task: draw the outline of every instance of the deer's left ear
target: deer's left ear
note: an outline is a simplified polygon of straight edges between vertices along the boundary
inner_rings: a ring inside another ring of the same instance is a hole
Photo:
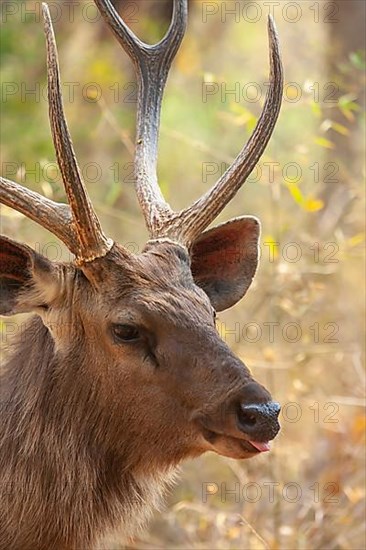
[[[258,219],[247,216],[233,219],[204,232],[193,243],[190,250],[191,258],[191,270],[196,284],[204,290],[209,297],[213,306],[218,312],[230,307],[240,300],[245,294],[251,283],[258,265],[259,249],[260,224]]]
[[[41,255],[26,245],[0,235],[0,315],[7,315],[35,311],[39,308],[45,308],[52,302],[59,293],[62,286],[57,266]]]

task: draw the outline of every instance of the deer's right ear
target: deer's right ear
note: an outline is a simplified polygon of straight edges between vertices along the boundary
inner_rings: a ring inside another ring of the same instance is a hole
[[[231,307],[243,297],[250,285],[257,269],[259,253],[260,224],[258,219],[250,216],[243,216],[228,221],[204,232],[194,241],[191,247],[191,268],[193,277],[197,285],[205,291],[215,309],[221,311]]]
[[[47,307],[59,291],[60,284],[57,267],[45,257],[35,252],[32,248],[0,235],[0,315],[7,315],[34,311],[42,307]]]

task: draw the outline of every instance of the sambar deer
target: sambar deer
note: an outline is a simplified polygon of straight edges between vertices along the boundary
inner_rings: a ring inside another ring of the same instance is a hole
[[[141,254],[135,255],[105,236],[82,180],[64,114],[56,46],[49,9],[43,4],[48,70],[49,117],[55,150],[69,204],[59,204],[2,177],[0,201],[36,221],[63,241],[76,258],[72,263],[53,263],[28,246],[1,236],[1,315],[34,312],[5,365],[0,388],[0,487],[2,501],[0,515],[0,549],[92,549],[118,525],[127,537],[146,521],[173,479],[177,465],[186,457],[196,457],[209,450],[231,458],[246,459],[269,449],[269,442],[279,432],[279,406],[264,387],[255,381],[244,363],[232,353],[215,329],[215,312],[234,305],[246,293],[257,268],[260,227],[257,218],[239,217],[205,231],[246,180],[260,158],[274,129],[281,103],[283,80],[278,41],[273,21],[269,17],[270,83],[265,105],[251,138],[213,188],[180,213],[172,210],[159,189],[156,172],[160,107],[168,72],[183,37],[187,18],[187,0],[174,0],[172,22],[165,36],[157,45],[148,45],[139,40],[121,19],[110,0],[94,0],[105,21],[135,65],[138,82],[138,101],[135,167],[136,193],[151,237]]]

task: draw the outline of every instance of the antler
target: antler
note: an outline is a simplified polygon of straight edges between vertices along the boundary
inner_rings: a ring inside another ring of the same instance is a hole
[[[57,158],[68,199],[69,205],[53,202],[40,195],[4,178],[0,178],[0,201],[5,204],[21,212],[47,229],[60,238],[76,256],[78,263],[84,263],[105,255],[114,243],[104,235],[81,177],[64,113],[61,90],[57,51],[50,13],[47,4],[42,4],[47,51],[49,116],[53,140]]]
[[[151,238],[155,239],[167,237],[189,246],[200,233],[207,227],[239,190],[263,153],[273,131],[280,110],[283,88],[283,75],[277,34],[271,15],[268,21],[270,56],[270,84],[264,107],[253,133],[232,164],[211,189],[189,207],[179,212],[174,212],[165,200],[159,187],[156,173],[157,165],[158,133],[162,98],[169,70],[184,35],[187,21],[187,0],[174,0],[172,20],[165,37],[156,45],[148,45],[138,39],[126,25],[109,0],[94,0],[104,18],[122,46],[134,63],[138,81],[138,102],[135,161],[136,192]],[[43,3],[43,10],[47,50],[49,105],[50,124],[57,158],[70,205],[56,203],[5,178],[0,178],[0,201],[21,212],[58,236],[76,256],[78,263],[86,262],[105,255],[114,243],[104,235],[81,177],[64,113],[61,91],[57,51],[51,19],[47,5]]]
[[[158,44],[148,45],[137,38],[120,17],[109,0],[94,0],[106,22],[132,60],[136,69],[138,84],[138,102],[135,165],[136,189],[139,201],[151,238],[168,237],[188,245],[211,223],[242,186],[263,153],[275,126],[281,105],[283,86],[283,74],[278,39],[273,19],[269,16],[268,27],[270,54],[270,84],[263,110],[252,135],[233,163],[211,189],[189,207],[179,212],[173,212],[163,197],[159,187],[156,173],[158,133],[162,98],[169,69],[184,35],[187,19],[187,0],[174,0],[172,22],[166,35]]]
[[[138,81],[138,104],[136,128],[135,171],[137,196],[151,237],[157,237],[163,234],[166,221],[174,213],[162,195],[157,178],[157,159],[158,139],[161,105],[164,89],[171,64],[177,52],[184,35],[187,21],[187,0],[174,0],[172,20],[169,28],[164,38],[158,43],[154,45],[149,45],[143,42],[130,30],[116,11],[109,0],[93,0],[110,28],[134,64]]]

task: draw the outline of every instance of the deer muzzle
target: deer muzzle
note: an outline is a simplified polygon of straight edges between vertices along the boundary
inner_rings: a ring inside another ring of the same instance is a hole
[[[221,405],[213,414],[206,414],[199,419],[203,436],[211,449],[220,454],[235,458],[248,458],[256,454],[270,450],[270,441],[276,437],[280,429],[278,418],[281,408],[279,403],[272,401],[270,394],[261,386],[255,382],[251,382],[240,392]],[[258,395],[262,389],[261,400]],[[254,389],[251,393],[248,389]]]
[[[259,442],[266,442],[274,439],[279,431],[280,427],[278,420],[280,409],[279,403],[271,401],[266,403],[245,405],[240,405],[238,409],[237,420],[237,425],[240,431],[250,437],[250,441],[255,448],[260,451],[269,450],[262,445],[258,445]]]

